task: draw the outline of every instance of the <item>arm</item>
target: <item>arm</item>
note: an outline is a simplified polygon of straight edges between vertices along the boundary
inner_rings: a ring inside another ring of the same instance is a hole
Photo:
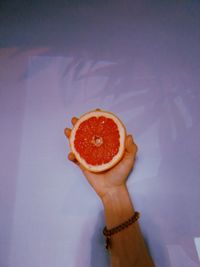
[[[134,143],[132,137],[128,136],[126,140],[126,150],[123,159],[115,166],[111,169],[103,173],[93,173],[86,170],[81,166],[79,164],[72,153],[69,154],[69,159],[78,165],[82,169],[83,173],[101,200],[104,208],[107,229],[110,229],[122,223],[130,218],[134,212],[134,208],[126,185],[126,181],[134,165],[135,157],[137,151],[137,147]],[[136,222],[127,228],[121,231],[116,234],[112,235],[111,240],[112,247],[111,248],[111,261],[112,267],[153,267],[154,265],[145,245],[143,237],[140,231],[140,228],[138,222]],[[65,133],[69,138],[71,130],[66,128]],[[75,124],[78,118],[73,118],[71,123]]]
[[[153,263],[147,251],[139,226],[138,222],[133,223],[127,228],[112,236],[111,239],[111,262],[113,267],[120,266],[127,267],[131,267],[135,266],[140,267],[154,267]],[[106,220],[106,225],[108,229],[112,228],[116,226],[129,219],[134,213],[134,209],[126,186],[122,186],[114,190],[105,196],[102,201],[103,201],[104,208]]]

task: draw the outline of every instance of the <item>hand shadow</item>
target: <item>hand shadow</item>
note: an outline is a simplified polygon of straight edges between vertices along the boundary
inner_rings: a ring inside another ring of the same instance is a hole
[[[104,237],[102,231],[105,224],[104,219],[104,215],[103,210],[99,212],[99,213],[96,220],[96,224],[94,225],[91,221],[86,224],[82,229],[80,245],[75,264],[76,267],[108,267],[109,265],[109,256],[107,251],[106,250]],[[93,233],[90,237],[90,228]],[[89,237],[91,243],[87,244],[88,240]]]
[[[101,266],[108,267],[109,265],[109,256],[107,251],[105,247],[105,239],[102,232],[104,225],[105,227],[104,213],[102,209],[99,214],[97,220],[93,234],[92,239],[91,249],[91,253],[90,266],[93,267],[103,267]]]

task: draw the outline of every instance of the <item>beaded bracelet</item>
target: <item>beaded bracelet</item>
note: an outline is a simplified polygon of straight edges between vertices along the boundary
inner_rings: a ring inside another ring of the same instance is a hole
[[[109,230],[108,231],[107,227],[104,227],[103,232],[103,233],[106,238],[106,249],[112,248],[111,247],[111,237],[112,235],[117,233],[123,230],[128,227],[132,224],[136,222],[140,217],[140,213],[136,211],[131,218],[130,218],[126,221],[119,225]]]

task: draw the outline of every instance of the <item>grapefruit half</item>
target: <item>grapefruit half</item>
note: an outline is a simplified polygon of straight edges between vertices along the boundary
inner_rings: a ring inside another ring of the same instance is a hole
[[[69,139],[71,150],[74,154],[78,162],[86,169],[93,172],[101,172],[110,169],[120,161],[124,153],[125,149],[125,145],[126,131],[125,127],[121,121],[117,116],[110,112],[98,109],[88,112],[80,117],[72,129],[71,134]]]

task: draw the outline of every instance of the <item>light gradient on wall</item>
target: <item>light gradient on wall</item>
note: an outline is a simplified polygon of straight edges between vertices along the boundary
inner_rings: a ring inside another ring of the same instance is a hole
[[[199,141],[200,131],[199,115],[200,99],[199,38],[200,6],[197,0],[188,5],[187,1],[177,4],[168,1],[168,5],[145,5],[145,1],[136,1],[134,5],[127,0],[128,9],[120,1],[115,4],[111,0],[110,4],[73,6],[57,9],[57,16],[43,16],[44,23],[35,35],[35,25],[39,26],[40,20],[27,24],[30,30],[29,35],[20,35],[20,21],[13,29],[13,33],[6,37],[5,30],[1,30],[4,42],[0,51],[0,121],[1,130],[0,209],[0,266],[5,267],[60,266],[79,267],[108,266],[108,256],[104,248],[104,240],[101,231],[105,223],[102,204],[88,184],[80,171],[67,160],[68,145],[62,130],[70,124],[70,118],[97,107],[113,111],[123,120],[129,132],[133,134],[139,148],[136,166],[128,181],[128,188],[135,206],[142,214],[140,224],[152,255],[158,267],[199,267],[199,252],[200,220],[199,203],[200,145]],[[47,11],[54,11],[50,6]],[[55,27],[53,33],[50,26]],[[29,40],[29,45],[23,46]]]

